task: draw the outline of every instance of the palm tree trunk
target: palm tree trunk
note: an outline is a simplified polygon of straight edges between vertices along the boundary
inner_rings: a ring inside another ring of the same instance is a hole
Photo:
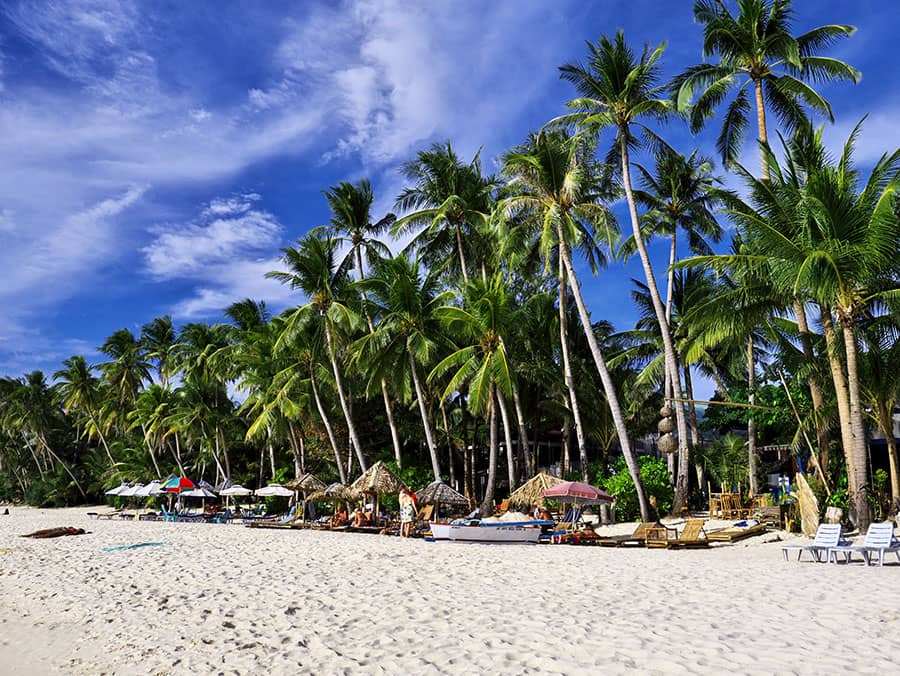
[[[161,477],[160,470],[157,461],[153,443],[150,435],[145,425],[141,423],[141,428],[147,448],[151,458],[157,477]],[[112,459],[111,454],[109,459]]]
[[[464,252],[462,231],[460,226],[457,222],[454,226],[459,257],[464,284],[468,284],[469,280]]]
[[[289,438],[289,442],[294,462],[295,471],[294,476],[299,477],[304,473],[303,460],[295,428],[293,422],[288,420],[287,425]]]
[[[810,375],[807,381],[809,386],[815,421],[819,460],[822,466],[822,470],[827,476],[829,442],[828,430],[821,412],[824,402],[822,391],[814,376]],[[814,363],[815,357],[813,353],[808,322],[805,309],[800,300],[794,302],[794,308],[797,319],[801,345],[807,363]]]
[[[896,511],[900,503],[900,458],[898,458],[898,451],[896,441],[893,430],[893,425],[892,406],[882,405],[878,409],[877,418],[879,427],[884,435],[886,440],[888,451],[890,479],[891,483],[892,505],[892,511]]]
[[[857,491],[856,479],[857,477],[853,438],[851,431],[849,390],[839,355],[839,348],[829,307],[821,307],[821,317],[830,367],[837,401],[839,421],[850,495],[855,495]],[[855,503],[851,502],[850,507],[850,520],[855,523],[857,518]]]
[[[416,393],[416,397],[422,420],[428,447],[431,458],[433,473],[436,481],[441,481],[441,476],[440,465],[430,419],[425,403],[425,399],[423,389],[417,372],[416,363],[412,353],[413,352],[409,352],[409,359],[412,376]]]
[[[493,515],[495,507],[494,502],[494,496],[497,466],[498,444],[497,408],[494,396],[494,387],[491,385],[491,390],[489,418],[489,453],[488,476],[487,484],[481,507],[482,516],[488,516]]]
[[[627,143],[620,143],[623,179],[635,243],[644,269],[648,288],[653,304],[663,341],[666,367],[672,378],[673,394],[679,445],[679,468],[676,484],[676,490],[672,509],[672,513],[680,513],[687,501],[687,473],[689,462],[688,434],[680,380],[678,358],[665,312],[659,293],[652,267],[641,232],[630,178],[630,162]],[[627,128],[619,136],[623,138],[627,136]]]
[[[25,442],[26,446],[29,450],[38,470],[40,479],[43,482],[45,478],[44,474],[44,470],[41,464],[35,451],[28,439],[26,432],[22,429],[21,434]]]
[[[585,334],[604,389],[621,449],[636,489],[642,520],[649,521],[650,517],[649,506],[636,460],[632,450],[619,400],[610,374],[592,329],[592,325],[578,283],[560,227],[558,227],[560,250],[560,256],[563,261]]]
[[[758,493],[756,435],[756,424],[753,415],[754,409],[750,408],[748,415],[748,423],[747,427],[748,437],[748,462],[749,484],[750,491],[755,495]],[[748,399],[751,406],[755,405],[756,401],[755,392],[755,367],[754,340],[752,334],[748,337],[747,350],[747,377],[749,395]]]
[[[700,443],[699,427],[694,399],[692,384],[692,379],[689,366],[683,366],[685,390],[686,397],[689,401],[688,406],[688,419],[690,430],[691,440],[693,448],[697,448]],[[702,489],[702,484],[699,485]]]
[[[115,465],[115,461],[111,453],[110,449],[103,433],[93,414],[89,412],[89,419],[95,430],[96,429],[101,442],[110,461],[111,467]],[[155,459],[154,464],[155,466]]]
[[[449,484],[455,489],[457,488],[456,483],[456,477],[454,457],[454,446],[449,427],[445,403],[442,399],[440,402],[440,408],[444,430],[448,453]]]
[[[271,429],[267,426],[267,435],[266,435],[271,474],[274,480],[276,471],[275,466],[274,446],[272,442],[272,434]]]
[[[766,114],[765,113],[762,83],[761,79],[754,79],[755,94],[756,100],[759,141],[764,144],[767,143]],[[770,181],[770,176],[767,159],[764,152],[761,152],[761,176],[763,181]]]
[[[512,386],[513,399],[517,420],[519,440],[519,446],[526,470],[526,476],[533,476],[535,473],[535,462],[529,444],[527,430],[525,423],[524,413],[520,398],[517,384],[514,380]]]
[[[583,471],[586,471],[586,450],[585,439],[570,361],[567,333],[567,287],[565,279],[565,270],[560,255],[559,268],[559,319],[561,352],[563,361],[564,377],[569,396],[569,400],[575,427],[580,461],[583,463]],[[567,458],[566,470],[569,470]]]
[[[381,378],[381,387],[385,408],[386,415],[391,435],[396,460],[398,468],[402,468],[402,455],[399,435],[394,418],[389,394],[385,378]],[[360,290],[360,297],[363,303],[363,310],[369,330],[370,335],[375,333],[374,324],[368,312],[367,303],[367,298],[364,290]],[[356,260],[358,277],[361,282],[365,279],[360,248],[356,246]]]
[[[345,395],[343,384],[336,358],[333,335],[326,317],[325,322],[325,328],[326,344],[329,358],[332,368],[339,400],[345,419],[347,425],[351,443],[356,453],[362,471],[365,472],[367,467],[361,446]]]
[[[328,438],[332,447],[341,483],[347,485],[347,479],[334,433],[320,397],[318,387],[311,368],[310,373],[310,381],[317,409],[325,427]]]
[[[860,394],[857,360],[857,348],[854,327],[850,320],[844,319],[841,323],[846,353],[850,406],[850,416],[853,451],[855,459],[854,472],[856,476],[856,493],[852,498],[856,506],[858,520],[857,525],[861,532],[869,527],[870,517],[867,496],[868,481],[867,472],[867,446]]]
[[[42,436],[39,436],[38,439],[48,454],[52,456],[64,469],[64,470],[70,477],[83,497],[87,496],[81,485],[69,467],[53,450]]]
[[[503,426],[504,436],[506,447],[508,468],[509,490],[510,493],[518,487],[516,459],[512,443],[512,437],[510,421],[506,401],[501,391],[497,389],[497,397]]]
[[[674,278],[675,274],[673,267],[676,261],[677,249],[677,231],[673,230],[671,241],[670,250],[669,266],[667,277],[666,320],[671,324],[671,320],[673,301]],[[677,474],[679,467],[677,463],[677,455],[669,452],[666,456],[671,487],[677,486]],[[665,384],[664,388],[666,401],[670,401],[673,395],[672,382],[672,375],[666,368],[665,377]]]

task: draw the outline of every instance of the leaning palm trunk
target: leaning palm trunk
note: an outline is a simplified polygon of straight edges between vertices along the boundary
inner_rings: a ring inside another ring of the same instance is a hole
[[[568,345],[567,314],[566,310],[567,298],[564,267],[560,256],[559,267],[559,311],[560,339],[565,381],[568,392],[571,409],[575,427],[579,453],[579,458],[582,465],[582,472],[586,474],[587,461],[585,439],[571,365]],[[567,458],[566,469],[569,469],[569,458]],[[586,475],[583,481],[587,481]]]
[[[500,390],[497,390],[497,396],[503,427],[507,454],[509,489],[510,493],[517,488],[517,477],[515,453],[513,449],[511,428],[509,415],[505,398]]]
[[[824,402],[822,390],[811,373],[807,381],[809,386],[815,422],[819,459],[823,473],[827,475],[829,443],[828,431],[822,416],[822,409]],[[794,308],[797,319],[801,345],[807,363],[813,363],[814,358],[805,308],[800,301],[795,301]]]
[[[857,489],[856,457],[853,450],[854,446],[853,437],[850,429],[851,423],[849,392],[847,382],[838,352],[838,347],[831,314],[831,309],[827,307],[821,307],[821,315],[827,350],[837,402],[840,427],[846,467],[849,491],[851,496],[856,495]],[[857,518],[855,502],[850,502],[851,511],[850,518],[855,524]]]
[[[311,386],[319,415],[322,420],[333,451],[341,483],[347,485],[347,479],[334,433],[320,397],[318,387],[315,378],[311,371],[310,378]]]
[[[481,507],[482,516],[489,516],[493,514],[495,508],[494,497],[497,467],[498,449],[498,437],[497,408],[494,396],[494,387],[491,385],[491,393],[489,405],[489,438],[490,440],[489,451],[488,479]]]
[[[583,328],[604,389],[621,449],[636,489],[642,520],[646,521],[650,520],[650,511],[637,463],[632,450],[619,400],[610,374],[592,329],[591,321],[581,294],[576,275],[569,256],[568,249],[562,236],[561,228],[558,227],[560,253],[576,303]]]
[[[754,340],[751,334],[748,338],[747,349],[747,378],[749,395],[748,400],[751,407],[748,414],[748,423],[747,427],[748,437],[748,467],[750,492],[755,495],[758,493],[757,470],[756,429],[756,423],[754,417],[754,407],[756,402],[755,391],[755,369]]]
[[[325,328],[326,344],[329,358],[332,368],[339,400],[345,419],[348,429],[351,445],[356,453],[362,471],[364,472],[367,468],[360,441],[359,440],[346,397],[340,372],[337,362],[333,335],[326,319]]]
[[[860,394],[857,360],[857,352],[856,339],[852,320],[844,318],[841,323],[846,352],[848,384],[849,388],[851,433],[853,446],[852,451],[855,461],[853,470],[856,477],[856,493],[852,498],[856,506],[858,520],[857,524],[861,532],[868,527],[870,519],[867,495],[868,482],[867,471],[867,446]]]
[[[64,471],[68,474],[83,497],[86,497],[86,494],[80,483],[75,476],[67,464],[56,454],[43,437],[39,435],[38,440],[49,455],[53,458],[63,467]]]
[[[409,353],[409,359],[413,382],[415,387],[417,401],[420,412],[431,459],[433,472],[436,481],[441,481],[440,465],[430,419],[425,403],[425,399],[423,389],[417,371],[415,359],[411,351]]]
[[[666,369],[672,376],[672,382],[679,446],[678,472],[676,482],[676,490],[672,509],[673,513],[679,513],[686,504],[687,498],[689,462],[688,433],[679,373],[678,359],[674,346],[669,325],[655,279],[652,267],[640,229],[631,182],[629,157],[627,144],[624,140],[621,144],[621,158],[623,179],[635,243],[644,269],[648,288],[652,300],[664,346]],[[622,139],[627,138],[628,133],[620,133]]]
[[[464,252],[462,228],[459,223],[455,223],[454,227],[459,258],[464,285],[468,285],[469,280]]]
[[[879,427],[884,435],[886,440],[888,451],[892,501],[892,505],[895,510],[900,506],[900,458],[898,458],[898,450],[895,437],[893,431],[893,420],[892,411],[888,406],[880,405],[877,410],[877,419]]]
[[[513,380],[512,389],[514,406],[516,414],[520,448],[520,453],[526,468],[526,476],[533,476],[536,471],[534,458],[531,452],[528,439],[527,430],[525,423],[524,414],[519,394],[518,387]]]
[[[402,456],[399,435],[394,418],[386,380],[382,377],[380,382],[385,408],[386,415],[391,435],[396,460],[398,468],[402,468]],[[366,292],[361,291],[360,296],[363,303],[363,310],[369,330],[370,335],[375,333],[374,325],[368,312]],[[357,246],[356,253],[357,272],[361,282],[365,279],[361,253]]]
[[[97,430],[98,436],[110,461],[111,467],[116,465],[105,436],[102,431],[93,414],[89,412],[88,416],[93,428]],[[158,467],[157,469],[157,473],[159,476]],[[156,464],[154,458],[154,465]]]

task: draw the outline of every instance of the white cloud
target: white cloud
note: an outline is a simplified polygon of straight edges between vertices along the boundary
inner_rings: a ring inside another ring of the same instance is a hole
[[[271,250],[278,245],[282,232],[282,226],[271,213],[254,207],[254,203],[260,199],[255,193],[213,200],[202,212],[198,221],[181,224],[170,224],[154,227],[156,239],[143,249],[149,274],[160,280],[209,276],[210,267],[219,264],[230,264],[236,259]]]

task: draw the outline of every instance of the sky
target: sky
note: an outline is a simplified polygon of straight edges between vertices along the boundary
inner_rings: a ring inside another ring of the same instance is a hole
[[[52,373],[67,356],[84,353],[89,362],[103,361],[96,348],[117,328],[135,331],[154,317],[171,313],[176,322],[221,321],[223,308],[246,297],[266,301],[275,312],[302,300],[264,273],[280,269],[279,250],[329,218],[321,191],[343,180],[371,179],[375,193],[374,219],[390,211],[403,183],[397,167],[434,142],[449,140],[464,159],[481,149],[485,170],[495,172],[502,153],[561,112],[575,91],[559,78],[558,66],[584,58],[586,43],[621,28],[632,45],[668,43],[662,61],[665,79],[701,60],[701,27],[694,23],[690,1],[471,0],[248,3],[226,0],[175,3],[90,0],[30,2],[3,0],[0,11],[0,375],[19,375],[37,368]],[[862,83],[820,86],[835,111],[836,123],[825,131],[828,142],[837,147],[863,115],[868,114],[857,156],[863,165],[900,144],[900,81],[894,72],[900,11],[894,1],[796,1],[795,33],[829,22],[857,25],[858,33],[828,51],[863,71]],[[637,260],[613,264],[593,279],[583,270],[584,290],[593,318],[610,320],[619,329],[631,328],[636,318],[629,297],[632,277],[643,277]],[[669,123],[660,133],[681,151],[714,154],[715,120],[707,132],[693,138],[682,122]],[[656,241],[650,249],[659,270],[664,270],[667,244]],[[757,166],[752,137],[745,148],[748,166]]]

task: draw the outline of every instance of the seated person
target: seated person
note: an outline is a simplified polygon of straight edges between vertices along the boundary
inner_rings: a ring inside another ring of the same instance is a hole
[[[332,517],[330,524],[331,528],[335,528],[339,527],[346,526],[348,522],[348,515],[345,507],[342,506],[337,509]]]
[[[353,517],[350,523],[351,526],[358,527],[368,526],[370,523],[369,517],[365,514],[361,508],[357,508],[353,513]]]
[[[546,520],[553,521],[553,517],[550,511],[546,506],[540,505],[535,509],[534,516],[534,520]]]

